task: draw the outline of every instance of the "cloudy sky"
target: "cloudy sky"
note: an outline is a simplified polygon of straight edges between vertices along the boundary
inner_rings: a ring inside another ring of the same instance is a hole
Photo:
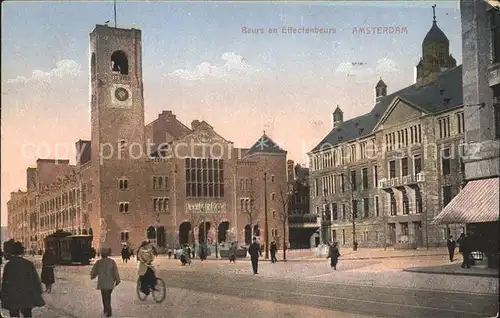
[[[381,76],[388,85],[389,93],[413,83],[415,66],[421,56],[421,43],[432,22],[432,3],[355,2],[351,3],[193,3],[144,1],[140,3],[117,2],[118,27],[139,27],[143,32],[143,58],[146,123],[152,122],[162,110],[172,110],[186,125],[195,119],[206,120],[224,137],[242,147],[252,146],[264,130],[288,152],[291,159],[306,163],[306,154],[331,128],[331,114],[338,104],[347,118],[363,114],[373,108],[374,86]],[[113,19],[113,4],[102,2],[3,2],[2,31],[2,161],[2,224],[6,219],[5,206],[10,192],[26,187],[25,170],[39,158],[67,157],[74,161],[74,141],[90,138],[88,83],[88,35],[95,25]],[[450,39],[452,53],[460,65],[461,53],[460,14],[457,1],[438,2],[437,13],[438,24]],[[407,34],[352,34],[355,27],[407,27]],[[329,34],[283,34],[282,26],[336,29]],[[257,31],[253,33],[242,32],[243,27]],[[277,28],[277,34],[269,33],[269,28]]]

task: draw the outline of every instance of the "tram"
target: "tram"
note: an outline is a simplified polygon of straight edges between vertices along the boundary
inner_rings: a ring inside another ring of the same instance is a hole
[[[90,264],[90,260],[96,257],[96,252],[94,248],[92,248],[92,242],[93,236],[89,235],[74,235],[69,232],[59,231],[51,235],[50,235],[45,238],[45,250],[52,248],[54,249],[56,256],[56,264],[67,264],[80,263],[84,265]]]

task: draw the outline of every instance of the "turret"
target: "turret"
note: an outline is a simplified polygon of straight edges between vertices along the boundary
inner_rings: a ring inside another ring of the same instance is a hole
[[[375,102],[377,103],[382,99],[387,96],[387,86],[381,78],[380,79],[375,88]]]
[[[341,109],[340,109],[338,105],[337,106],[335,110],[332,115],[332,119],[333,127],[334,128],[338,127],[343,121],[343,113]]]

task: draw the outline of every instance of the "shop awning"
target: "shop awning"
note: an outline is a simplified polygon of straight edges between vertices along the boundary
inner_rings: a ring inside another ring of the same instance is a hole
[[[479,223],[499,221],[499,178],[491,178],[489,179],[477,180],[468,182],[466,185],[452,200],[432,222],[434,224],[460,224]]]

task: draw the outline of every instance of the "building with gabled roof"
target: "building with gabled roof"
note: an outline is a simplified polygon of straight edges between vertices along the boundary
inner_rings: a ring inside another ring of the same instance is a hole
[[[43,238],[57,230],[64,230],[79,234],[92,234],[94,248],[110,247],[116,255],[124,244],[137,248],[145,238],[154,241],[161,250],[177,247],[187,243],[196,245],[209,243],[213,251],[215,243],[235,241],[242,245],[251,243],[253,235],[265,244],[264,200],[268,196],[268,227],[269,239],[288,244],[287,238],[280,237],[282,226],[278,212],[281,206],[278,199],[280,192],[287,190],[286,159],[288,153],[264,133],[251,148],[235,148],[233,142],[222,137],[205,121],[193,120],[189,128],[181,122],[172,111],[164,111],[151,123],[144,125],[144,104],[141,55],[142,51],[141,30],[114,28],[105,25],[97,25],[90,35],[91,139],[76,142],[76,165],[70,165],[69,160],[53,159],[38,159],[36,169],[29,168],[27,172],[27,192],[13,193],[8,204],[9,229],[13,238],[22,240],[26,246],[43,249]]]
[[[444,245],[451,228],[429,224],[432,219],[460,190],[463,177],[462,145],[464,134],[462,83],[462,66],[457,66],[449,52],[449,42],[438,26],[434,15],[433,24],[422,44],[422,57],[419,63],[416,83],[392,93],[387,94],[387,86],[381,78],[375,87],[375,104],[369,113],[344,121],[343,114],[339,107],[333,112],[333,129],[308,153],[310,162],[311,210],[318,218],[318,230],[323,243],[334,240],[345,246],[374,247],[412,248]],[[450,231],[459,233],[463,228],[461,224],[453,226]]]

